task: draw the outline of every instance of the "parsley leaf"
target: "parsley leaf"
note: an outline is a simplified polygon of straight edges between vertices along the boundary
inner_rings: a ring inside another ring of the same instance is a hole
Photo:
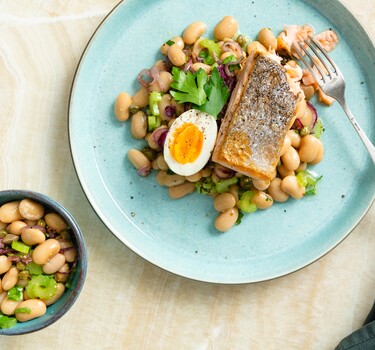
[[[226,103],[228,98],[230,94],[228,88],[224,83],[217,68],[214,66],[209,80],[204,87],[205,92],[208,100],[205,104],[199,106],[195,106],[195,108],[210,114],[216,118]]]
[[[182,103],[189,102],[199,106],[203,105],[207,99],[206,93],[204,87],[208,79],[207,74],[204,70],[200,68],[197,72],[193,73],[189,71],[185,74],[184,71],[176,67],[172,67],[172,76],[174,81],[170,85],[172,89],[177,90],[175,91],[171,90],[170,93],[178,103]]]

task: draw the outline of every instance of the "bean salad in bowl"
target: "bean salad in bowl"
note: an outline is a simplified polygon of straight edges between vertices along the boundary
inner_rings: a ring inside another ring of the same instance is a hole
[[[12,190],[10,191],[0,191],[0,334],[19,334],[32,332],[42,328],[54,322],[64,314],[73,304],[77,298],[82,288],[86,274],[87,257],[84,239],[77,224],[69,213],[60,205],[48,197],[32,191]]]

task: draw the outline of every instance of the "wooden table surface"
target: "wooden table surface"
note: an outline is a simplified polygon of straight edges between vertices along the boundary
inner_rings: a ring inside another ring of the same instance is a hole
[[[89,268],[85,286],[77,302],[63,318],[48,328],[33,334],[12,337],[0,336],[0,349],[47,349],[99,349],[309,349],[330,350],[346,335],[361,326],[375,299],[375,206],[373,205],[363,219],[346,240],[331,252],[313,264],[295,273],[275,280],[249,285],[216,285],[193,281],[164,271],[139,257],[114,237],[96,216],[81,189],[70,155],[67,126],[68,99],[75,69],[87,42],[102,19],[116,4],[118,0],[85,0],[75,1],[53,0],[0,0],[0,190],[15,188],[40,191],[60,202],[73,213],[85,236],[89,255]],[[375,0],[350,1],[342,0],[363,25],[375,43]]]

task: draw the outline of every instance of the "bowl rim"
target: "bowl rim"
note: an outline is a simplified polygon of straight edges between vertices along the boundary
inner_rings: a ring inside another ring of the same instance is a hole
[[[74,233],[76,246],[79,255],[78,266],[80,266],[80,270],[74,273],[79,273],[77,280],[77,284],[62,307],[45,320],[41,317],[38,323],[28,327],[26,326],[19,330],[17,329],[17,325],[14,327],[2,329],[0,327],[0,335],[18,335],[32,333],[47,327],[55,322],[68,312],[78,298],[78,297],[82,290],[86,278],[88,261],[87,250],[85,240],[81,230],[71,213],[63,206],[47,195],[31,190],[10,189],[12,190],[4,190],[0,191],[0,205],[23,198],[28,198],[34,200],[55,211],[62,216]],[[9,196],[9,200],[3,200],[1,199]]]

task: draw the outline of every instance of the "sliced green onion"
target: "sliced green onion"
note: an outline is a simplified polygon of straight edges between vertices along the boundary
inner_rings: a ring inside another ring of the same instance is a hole
[[[11,245],[12,249],[13,249],[20,252],[25,254],[29,253],[31,247],[22,242],[18,241],[13,241]]]
[[[161,93],[156,91],[154,91],[150,93],[149,98],[149,105],[151,112],[151,114],[155,116],[159,116],[160,114],[158,103],[160,100],[161,102],[162,97]]]
[[[251,202],[251,201],[255,194],[254,191],[250,191],[247,191],[242,194],[238,203],[238,205],[239,209],[245,212],[250,213],[255,212],[257,209],[256,205]]]
[[[176,43],[172,40],[169,40],[165,43],[169,46],[171,46]]]

